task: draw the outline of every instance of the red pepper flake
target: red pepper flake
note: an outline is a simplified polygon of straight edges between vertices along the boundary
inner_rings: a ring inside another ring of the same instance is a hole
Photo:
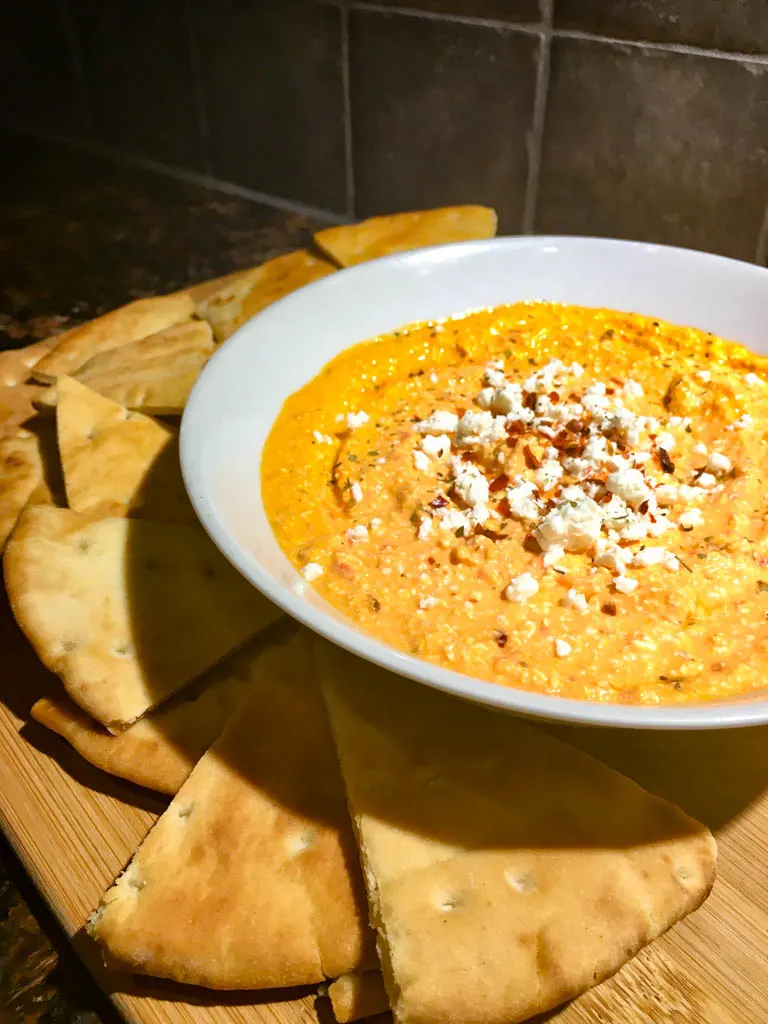
[[[610,616],[616,616],[617,612],[617,608],[615,602],[607,602],[602,605],[601,610],[604,613]]]
[[[432,566],[436,565],[436,560],[433,556],[429,556],[427,559],[428,565]]]
[[[446,507],[448,504],[448,500],[446,496],[442,495],[437,495],[429,504],[430,507],[434,509],[438,509]]]
[[[510,518],[512,514],[510,505],[507,498],[503,497],[496,506],[497,510],[502,517],[506,518]]]
[[[474,458],[472,451],[468,451],[462,454],[462,462],[472,462]]]
[[[523,422],[519,420],[514,420],[507,424],[506,430],[509,435],[521,435],[525,433],[525,426]]]
[[[659,464],[664,473],[673,474],[675,470],[675,465],[672,461],[667,451],[663,448],[658,448],[656,453]]]
[[[565,424],[565,429],[570,432],[578,434],[583,432],[584,426],[580,421],[576,419],[572,419]]]
[[[540,465],[540,461],[533,453],[529,445],[525,445],[523,449],[526,467],[529,469],[537,469]]]
[[[640,504],[638,508],[638,512],[642,515],[644,515],[648,512],[649,508],[649,501],[645,500]]]
[[[467,408],[459,406],[456,410],[457,414],[460,418],[465,414]]]
[[[509,478],[506,473],[501,473],[489,486],[489,492],[494,493],[507,487],[509,483]]]
[[[498,531],[495,531],[487,527],[476,528],[476,534],[484,536],[490,540],[495,542],[500,540],[507,539],[508,535]]]
[[[506,645],[508,640],[508,636],[505,632],[501,631],[494,631],[494,638],[496,643],[498,647],[503,649]]]
[[[560,400],[560,395],[555,391],[551,391],[548,396],[550,400],[553,404],[557,404]]]
[[[608,379],[613,383],[621,387],[621,385],[622,387],[624,382],[620,379],[613,377],[612,377]]]
[[[537,395],[534,393],[528,393],[525,398],[523,402],[524,407],[528,409],[535,410],[537,399]]]
[[[611,396],[615,394],[615,389],[613,388],[606,388],[605,393],[606,395]]]

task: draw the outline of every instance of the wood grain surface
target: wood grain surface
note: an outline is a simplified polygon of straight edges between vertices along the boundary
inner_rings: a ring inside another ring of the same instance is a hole
[[[768,727],[707,733],[660,733],[581,729],[554,729],[560,736],[588,750],[707,823],[717,834],[720,852],[718,880],[706,906],[636,957],[617,976],[544,1019],[559,1024],[761,1024],[768,1021]],[[164,807],[163,798],[105,775],[82,761],[66,743],[29,720],[29,709],[37,698],[56,691],[59,682],[42,667],[12,620],[4,594],[0,591],[0,825],[89,969],[126,1019],[137,1024],[217,1024],[330,1022],[330,1009],[311,992],[216,993],[107,972],[84,930],[85,921]]]

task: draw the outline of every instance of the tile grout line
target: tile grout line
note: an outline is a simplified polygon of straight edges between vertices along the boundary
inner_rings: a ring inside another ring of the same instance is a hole
[[[349,218],[354,218],[355,212],[355,173],[353,149],[353,133],[350,76],[349,15],[349,5],[346,1],[340,6],[343,108],[344,153],[346,196],[346,213]]]
[[[550,65],[553,13],[552,0],[540,0],[543,18],[540,35],[539,54],[531,128],[527,138],[528,158],[528,171],[522,221],[522,230],[524,234],[532,234],[535,230],[542,152],[550,76]]]
[[[530,35],[540,33],[542,27],[539,22],[514,22],[491,18],[483,18],[464,15],[447,14],[417,9],[406,6],[394,7],[384,3],[356,3],[352,0],[347,5],[350,10],[387,14],[427,20],[515,31]]]
[[[758,237],[755,260],[760,265],[768,265],[768,207],[767,205]]]
[[[74,76],[79,99],[85,118],[87,131],[95,131],[95,118],[87,83],[82,56],[73,19],[70,0],[60,0],[59,7],[61,13],[64,30],[69,44],[71,66]]]
[[[312,206],[296,201],[262,192],[202,173],[165,164],[160,161],[134,154],[98,143],[76,139],[69,136],[52,133],[8,119],[0,119],[0,126],[27,136],[79,152],[87,153],[110,160],[114,163],[152,172],[186,183],[195,185],[225,194],[250,200],[275,209],[324,221],[330,224],[342,224],[348,221],[346,215]]]
[[[200,149],[204,171],[207,175],[212,175],[212,165],[210,147],[210,133],[204,94],[197,35],[193,13],[193,6],[194,0],[184,0],[184,17],[186,25],[187,51],[191,71],[193,98],[199,137]]]
[[[554,28],[553,35],[557,38],[591,42],[663,53],[671,53],[703,57],[739,63],[750,63],[763,66],[768,65],[768,55],[710,49],[689,44],[638,40],[618,38],[580,30],[562,29]]]

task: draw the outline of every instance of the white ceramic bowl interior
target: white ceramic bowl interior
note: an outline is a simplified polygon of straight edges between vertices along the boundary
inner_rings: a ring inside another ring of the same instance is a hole
[[[738,340],[758,352],[768,352],[768,271],[749,264],[683,249],[611,240],[568,237],[515,237],[432,248],[385,258],[327,277],[281,300],[244,325],[212,358],[192,392],[181,426],[181,462],[187,489],[204,527],[228,559],[268,597],[313,630],[366,659],[421,682],[500,709],[569,722],[637,728],[712,728],[768,722],[768,689],[753,697],[674,708],[585,702],[527,692],[480,681],[414,658],[367,635],[305,586],[275,540],[262,506],[259,465],[264,442],[285,399],[308,381],[333,357],[351,345],[409,323],[521,300],[546,300],[643,313]]]

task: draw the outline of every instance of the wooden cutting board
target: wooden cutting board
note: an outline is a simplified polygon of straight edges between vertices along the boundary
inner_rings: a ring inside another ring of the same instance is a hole
[[[711,733],[666,734],[595,730],[558,730],[569,740],[587,748],[703,820],[716,831],[720,849],[719,877],[712,895],[702,909],[643,952],[612,979],[546,1019],[561,1024],[756,1024],[768,1017],[768,728]],[[86,764],[64,743],[27,719],[32,702],[58,685],[56,680],[42,668],[10,617],[7,605],[0,605],[0,823],[29,872],[95,977],[127,1020],[143,1024],[238,1024],[257,1021],[296,1024],[318,1021],[315,994],[296,991],[222,994],[106,972],[83,930],[86,919],[163,808],[163,798],[105,775]],[[321,1022],[331,1020],[326,1008],[321,1008]]]

